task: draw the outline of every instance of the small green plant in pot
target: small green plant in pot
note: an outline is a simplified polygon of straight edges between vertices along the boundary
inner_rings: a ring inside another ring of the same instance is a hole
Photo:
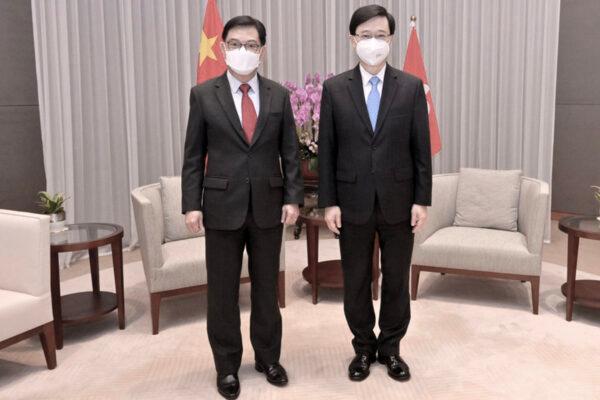
[[[599,207],[599,215],[600,213],[600,186],[591,186],[592,189],[594,193],[594,196],[597,202],[597,206]],[[597,218],[600,222],[600,216],[599,216]]]
[[[38,204],[42,210],[43,213],[50,216],[50,227],[52,232],[59,232],[64,230],[66,216],[64,208],[64,202],[68,199],[63,193],[57,193],[52,195],[45,191],[40,191],[38,194]]]

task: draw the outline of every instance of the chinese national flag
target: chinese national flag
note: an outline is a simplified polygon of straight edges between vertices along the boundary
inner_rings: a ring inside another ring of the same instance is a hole
[[[437,120],[431,92],[429,87],[421,50],[414,22],[411,25],[411,32],[406,54],[404,66],[404,71],[420,78],[423,82],[428,106],[430,137],[432,155],[437,154],[441,149],[441,142]]]
[[[197,70],[197,84],[221,75],[226,71],[226,65],[220,47],[223,24],[215,0],[208,0],[207,2],[200,42]]]

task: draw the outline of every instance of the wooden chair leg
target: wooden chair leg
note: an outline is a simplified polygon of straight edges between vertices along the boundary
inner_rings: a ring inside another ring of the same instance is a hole
[[[278,288],[277,292],[279,305],[280,308],[285,308],[285,271],[280,271],[278,277]]]
[[[56,357],[56,344],[55,340],[54,323],[50,322],[43,326],[43,330],[39,333],[39,337],[43,348],[44,354],[46,360],[47,368],[51,370],[56,368],[57,364]]]
[[[411,298],[412,300],[416,300],[417,296],[418,287],[420,271],[420,267],[416,265],[412,265],[411,272]]]
[[[152,334],[154,335],[158,334],[159,330],[159,319],[160,309],[161,297],[162,297],[160,293],[150,293],[151,302],[151,306],[152,328]]]
[[[536,277],[531,280],[531,282],[532,302],[533,308],[533,314],[537,315],[539,310],[539,292],[540,278]]]

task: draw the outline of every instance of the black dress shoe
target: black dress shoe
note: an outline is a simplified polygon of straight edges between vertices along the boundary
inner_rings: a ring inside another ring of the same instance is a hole
[[[277,362],[267,365],[261,363],[257,361],[255,364],[255,368],[257,371],[265,374],[268,382],[274,385],[279,386],[284,386],[288,383],[288,379],[286,371],[283,366],[282,366]]]
[[[219,375],[217,378],[217,385],[218,391],[224,398],[229,399],[237,399],[240,393],[240,385],[239,380],[236,374],[231,374],[227,375]]]
[[[350,364],[348,369],[349,375],[350,380],[355,381],[361,381],[365,379],[369,376],[370,372],[370,366],[375,360],[375,356],[364,354],[357,354],[353,359]]]
[[[386,365],[388,370],[388,375],[392,378],[399,381],[405,381],[410,379],[410,373],[408,365],[404,361],[400,356],[396,355],[389,356],[379,356],[378,361],[382,364]]]

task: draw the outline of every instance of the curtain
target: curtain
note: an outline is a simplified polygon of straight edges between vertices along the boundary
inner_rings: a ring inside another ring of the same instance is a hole
[[[33,23],[43,148],[48,190],[65,192],[70,197],[66,204],[68,222],[103,221],[124,225],[126,245],[136,243],[136,235],[129,195],[132,188],[157,181],[160,176],[180,174],[190,87],[194,84],[197,52],[206,0],[32,0]],[[249,14],[262,20],[267,28],[267,58],[260,72],[275,80],[301,81],[307,72],[341,72],[354,66],[357,60],[348,41],[348,23],[353,10],[362,5],[373,3],[384,5],[396,18],[396,29],[389,62],[401,68],[408,39],[410,15],[417,15],[417,26],[439,123],[443,148],[434,159],[434,173],[453,172],[462,167],[522,169],[524,174],[551,183],[560,0],[380,0],[216,0],[224,21],[235,15]]]

